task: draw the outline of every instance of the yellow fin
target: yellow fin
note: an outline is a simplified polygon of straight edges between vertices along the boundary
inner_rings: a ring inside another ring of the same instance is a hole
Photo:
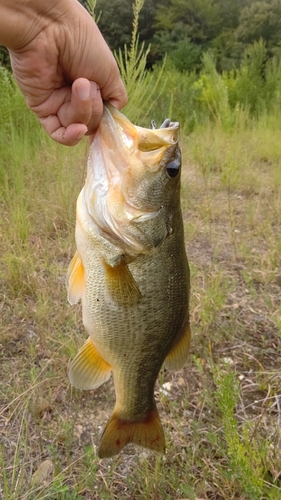
[[[122,305],[125,304],[133,304],[137,302],[142,296],[137,283],[125,262],[121,261],[121,262],[115,265],[116,266],[111,266],[105,262],[104,262],[106,274],[106,279],[107,289],[111,298],[117,303]]]
[[[109,379],[111,372],[111,367],[100,355],[90,338],[89,337],[72,362],[69,369],[69,380],[73,386],[79,389],[93,389],[98,387]]]
[[[170,351],[165,360],[164,364],[166,369],[175,371],[179,370],[183,367],[187,360],[189,352],[191,334],[190,329],[190,325],[188,321],[188,324],[185,323],[184,327],[179,333],[174,342]]]
[[[66,280],[66,284],[68,291],[68,300],[71,305],[76,304],[82,297],[84,293],[85,287],[85,282],[84,269],[81,258],[78,252],[76,251],[70,263],[68,268]]]
[[[142,421],[129,422],[124,420],[119,416],[117,411],[113,411],[111,416],[103,433],[99,447],[98,454],[99,458],[108,458],[117,454],[121,451],[123,447],[129,443],[133,443],[158,452],[164,454],[165,452],[165,439],[163,430],[158,412],[156,407],[151,411],[150,411]]]

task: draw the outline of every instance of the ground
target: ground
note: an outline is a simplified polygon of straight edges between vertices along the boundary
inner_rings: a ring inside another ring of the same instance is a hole
[[[35,233],[24,243],[23,256],[16,255],[3,284],[1,299],[1,365],[0,428],[2,476],[0,480],[0,498],[7,499],[131,499],[189,499],[202,498],[210,500],[281,498],[281,404],[280,337],[281,277],[278,266],[280,262],[280,215],[280,189],[267,182],[271,165],[259,161],[259,184],[251,185],[241,177],[236,183],[224,182],[222,166],[214,164],[208,172],[193,159],[187,158],[183,171],[182,205],[185,224],[186,247],[191,269],[191,313],[192,339],[190,357],[184,369],[176,373],[161,371],[155,393],[167,441],[167,451],[164,459],[134,446],[127,446],[118,457],[102,461],[95,456],[99,437],[114,405],[114,389],[112,379],[96,391],[80,391],[70,388],[67,377],[67,364],[86,338],[82,323],[80,306],[72,308],[67,304],[64,278],[74,245],[63,239],[71,230],[58,216],[48,234]],[[32,476],[44,460],[50,460],[49,472],[32,481]],[[28,255],[33,263],[31,268],[24,269]]]

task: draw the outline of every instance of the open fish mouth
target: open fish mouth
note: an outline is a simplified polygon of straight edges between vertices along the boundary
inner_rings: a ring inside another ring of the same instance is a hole
[[[130,120],[112,106],[107,104],[106,106],[117,126],[120,132],[120,136],[125,146],[130,150],[138,153],[141,158],[145,158],[141,153],[151,153],[164,147],[166,148],[176,143],[179,127],[179,122],[173,122],[169,119],[165,119],[161,126],[158,129],[154,120],[151,121],[151,129],[137,126],[131,123]],[[157,156],[152,154],[150,159],[151,164]]]
[[[157,245],[165,239],[168,233],[165,222],[161,222],[163,203],[149,192],[153,189],[152,185],[153,177],[162,168],[163,160],[168,149],[176,146],[179,124],[166,119],[158,130],[153,121],[151,129],[135,126],[122,114],[108,103],[104,108],[104,112],[99,127],[90,149],[87,177],[84,189],[84,195],[88,211],[99,230],[107,239],[119,242],[120,246],[130,253],[149,253]],[[143,225],[155,220],[158,225],[156,238],[147,235]]]

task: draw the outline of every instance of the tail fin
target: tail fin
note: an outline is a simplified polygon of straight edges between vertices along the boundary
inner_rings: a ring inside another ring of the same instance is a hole
[[[119,416],[117,411],[114,410],[107,424],[102,436],[99,447],[98,454],[99,458],[108,458],[118,454],[124,446],[130,443],[133,443],[158,452],[164,454],[165,452],[165,439],[163,430],[158,412],[156,407],[151,411],[150,411],[142,421],[128,421],[124,420]]]

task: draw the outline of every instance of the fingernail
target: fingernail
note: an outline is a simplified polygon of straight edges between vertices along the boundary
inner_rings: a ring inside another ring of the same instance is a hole
[[[77,91],[78,97],[82,100],[87,100],[91,98],[91,94],[90,92],[89,85],[84,83],[82,83],[77,86]]]
[[[97,97],[100,93],[100,90],[98,85],[97,84],[97,83],[91,81],[90,83],[91,91],[91,97],[92,99]]]
[[[79,141],[84,137],[88,130],[88,128],[83,129],[85,130],[79,132],[76,137],[77,140]]]

